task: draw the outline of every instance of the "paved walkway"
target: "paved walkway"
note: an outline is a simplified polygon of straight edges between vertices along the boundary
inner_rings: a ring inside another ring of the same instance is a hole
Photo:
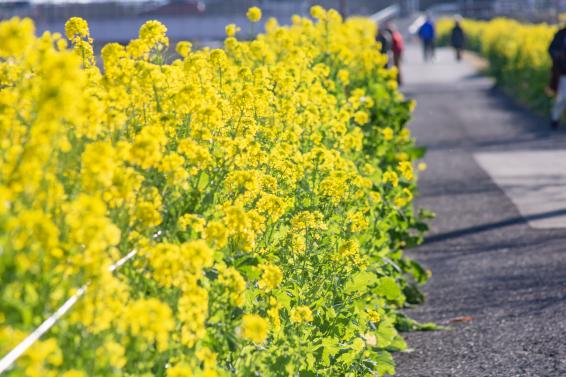
[[[493,87],[492,81],[478,74],[469,62],[455,63],[449,50],[439,50],[435,64],[423,64],[418,49],[408,47],[404,92],[418,102],[411,128],[420,144],[430,148],[425,160],[430,168],[421,176],[421,192],[418,205],[433,210],[437,215],[426,243],[410,253],[434,273],[425,289],[428,302],[407,312],[416,319],[450,325],[454,330],[407,334],[408,344],[415,351],[397,355],[398,376],[513,377],[566,377],[566,129],[556,132],[549,131],[547,120],[533,115],[517,106]]]

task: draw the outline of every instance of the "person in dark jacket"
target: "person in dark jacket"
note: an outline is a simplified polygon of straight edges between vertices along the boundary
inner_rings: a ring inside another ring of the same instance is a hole
[[[435,27],[433,22],[430,16],[427,16],[426,20],[421,26],[418,31],[418,35],[421,40],[423,46],[423,50],[424,62],[429,61],[434,59],[435,51]]]
[[[457,18],[451,33],[451,42],[452,46],[455,50],[456,54],[456,60],[459,61],[462,59],[462,51],[464,47],[465,37],[463,29],[461,25],[460,19]]]
[[[380,52],[387,56],[387,61],[384,68],[389,68],[391,59],[392,46],[393,44],[391,31],[386,27],[383,28],[379,27],[376,39],[380,44]]]
[[[549,84],[549,90],[556,94],[555,102],[552,110],[551,119],[551,127],[554,129],[558,128],[560,119],[566,107],[566,26],[556,33],[548,49],[552,62],[551,76]]]

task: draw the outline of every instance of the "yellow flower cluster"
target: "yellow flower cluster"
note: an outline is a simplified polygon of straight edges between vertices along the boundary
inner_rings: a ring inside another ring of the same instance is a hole
[[[249,21],[253,22],[255,23],[260,21],[262,16],[262,12],[260,8],[256,7],[252,7],[247,11],[246,15]]]
[[[227,289],[229,293],[230,300],[234,305],[238,306],[242,306],[244,302],[244,298],[243,296],[246,287],[246,283],[244,279],[240,273],[234,268],[230,267],[223,270],[220,275],[219,278],[220,283],[224,285]]]
[[[326,376],[392,373],[389,352],[402,342],[392,327],[380,332],[365,311],[379,307],[381,317],[394,321],[396,309],[406,301],[401,293],[407,273],[422,281],[415,263],[403,257],[402,247],[418,242],[419,219],[410,205],[417,177],[412,165],[418,153],[405,127],[413,105],[395,89],[395,72],[383,68],[386,57],[378,53],[373,22],[362,19],[343,20],[337,11],[313,7],[311,14],[317,20],[295,16],[289,28],[269,19],[265,32],[252,41],[238,41],[236,25],[228,25],[224,49],[193,50],[189,41],[176,44],[179,59],[168,61],[166,27],[158,21],[148,21],[140,28],[139,37],[124,45],[112,43],[102,48],[100,64],[96,64],[87,22],[76,17],[66,23],[66,36],[47,32],[36,38],[32,20],[17,18],[0,23],[0,305],[0,354],[5,354],[82,286],[88,284],[84,298],[12,367],[13,376],[229,376],[315,374]],[[379,338],[374,348],[352,347],[366,334]],[[253,23],[261,20],[261,10],[251,7],[247,16]],[[123,265],[112,266],[126,255],[135,256]]]
[[[264,264],[260,266],[263,272],[261,280],[259,280],[258,284],[260,288],[266,291],[270,291],[276,288],[280,284],[283,279],[282,272],[279,267],[272,265]]]
[[[94,62],[94,54],[92,46],[93,41],[90,37],[89,27],[87,23],[84,19],[77,17],[73,17],[67,21],[65,25],[65,33],[67,37],[73,44],[75,50],[82,58],[83,65],[92,65]],[[66,46],[66,42],[60,42],[58,46],[62,47]]]
[[[291,310],[291,314],[290,316],[291,322],[295,323],[312,322],[314,318],[313,317],[312,311],[306,306],[301,306],[294,308]]]
[[[267,320],[258,315],[254,314],[247,314],[243,316],[242,321],[240,334],[242,338],[249,340],[256,343],[260,343],[264,342],[268,335],[269,328],[269,324]]]

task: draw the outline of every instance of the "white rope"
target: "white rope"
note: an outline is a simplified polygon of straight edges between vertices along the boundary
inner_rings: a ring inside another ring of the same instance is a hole
[[[48,318],[29,335],[7,354],[0,360],[0,374],[4,372],[30,347],[46,332],[71,308],[86,291],[87,287],[91,283],[87,283],[79,288],[75,294],[73,295]],[[120,267],[136,255],[137,251],[133,250],[110,267],[108,271],[112,272]]]

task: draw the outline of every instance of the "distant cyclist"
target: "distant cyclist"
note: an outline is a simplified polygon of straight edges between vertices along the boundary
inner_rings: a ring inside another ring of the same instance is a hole
[[[550,91],[556,94],[555,102],[552,110],[551,119],[551,127],[554,129],[558,128],[560,119],[566,107],[566,26],[556,33],[549,47],[548,51],[552,60],[552,68],[549,86]]]
[[[427,16],[426,20],[420,27],[418,31],[418,35],[421,40],[423,48],[423,53],[424,61],[430,61],[434,59],[435,53],[435,27],[431,17]]]

